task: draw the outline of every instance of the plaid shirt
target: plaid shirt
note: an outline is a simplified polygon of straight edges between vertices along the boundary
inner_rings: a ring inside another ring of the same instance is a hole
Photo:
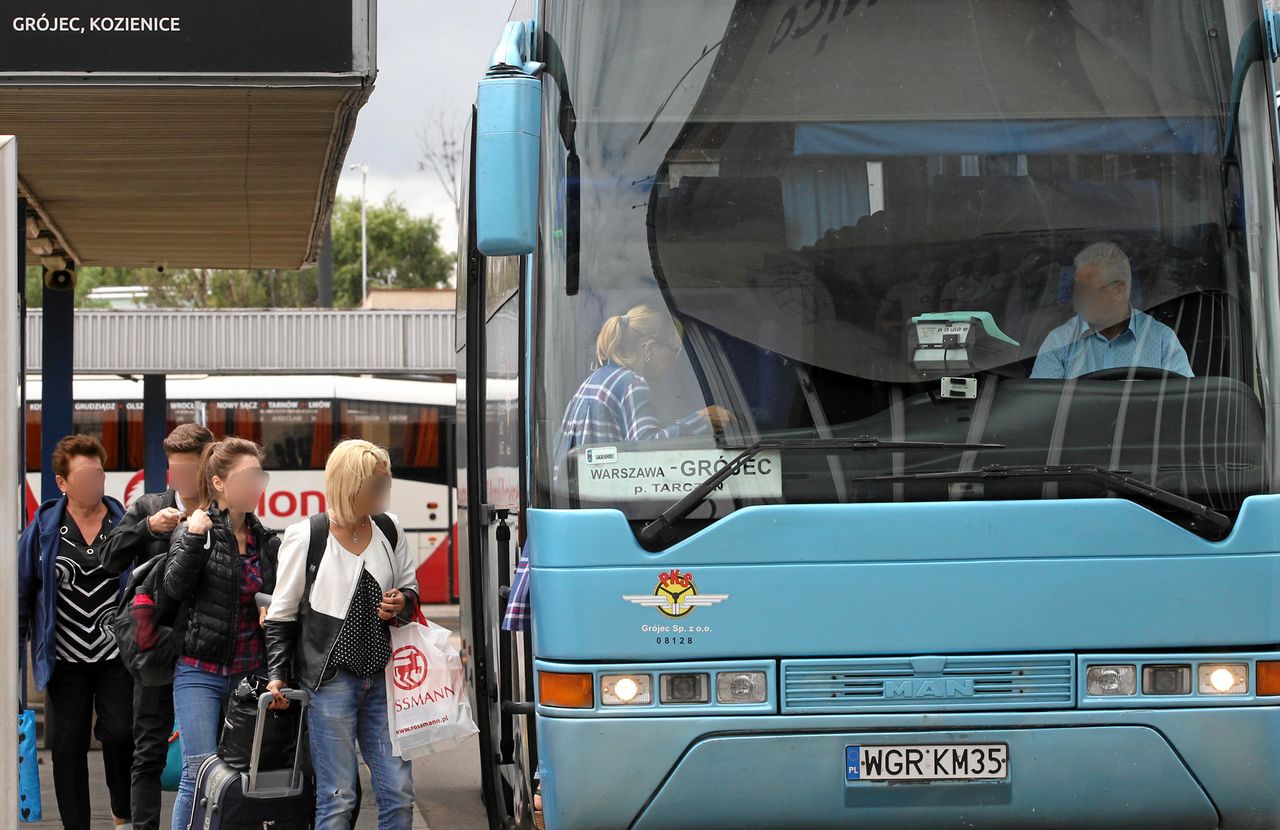
[[[561,466],[572,450],[578,446],[615,442],[634,442],[678,437],[709,432],[710,424],[700,415],[687,416],[666,427],[661,427],[652,402],[652,394],[648,382],[636,372],[613,363],[606,363],[585,380],[567,406],[556,443],[554,479],[559,477]],[[530,623],[530,578],[527,546],[520,557],[501,628],[512,631],[528,630]]]
[[[558,477],[561,466],[572,450],[578,446],[615,442],[633,442],[664,439],[710,432],[710,426],[706,419],[696,414],[687,416],[666,427],[661,427],[652,402],[652,393],[648,382],[636,372],[611,362],[597,369],[584,381],[566,407],[553,457],[556,465],[553,477]]]
[[[509,594],[507,606],[501,626],[503,630],[514,631],[526,631],[530,629],[529,571],[528,544],[521,553]]]
[[[241,588],[234,647],[230,663],[223,665],[209,661],[202,661],[189,657],[181,658],[184,664],[212,674],[231,677],[259,670],[266,664],[264,638],[259,622],[259,615],[255,595],[264,589],[261,560],[258,550],[258,541],[253,533],[246,533],[246,552],[241,558]]]

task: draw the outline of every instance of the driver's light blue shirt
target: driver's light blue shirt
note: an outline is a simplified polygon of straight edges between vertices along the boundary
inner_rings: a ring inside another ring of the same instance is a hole
[[[1187,377],[1193,376],[1186,353],[1172,329],[1148,315],[1135,309],[1131,313],[1128,329],[1110,340],[1095,331],[1078,315],[1050,332],[1041,346],[1031,374],[1031,378],[1074,378],[1096,371],[1115,368],[1143,367],[1161,369]]]

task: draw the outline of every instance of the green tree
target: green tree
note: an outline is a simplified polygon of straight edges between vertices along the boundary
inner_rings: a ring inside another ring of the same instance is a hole
[[[451,273],[453,257],[440,247],[439,227],[435,219],[414,217],[392,195],[380,205],[372,204],[367,206],[369,287],[391,286],[402,288],[439,287],[447,285]],[[335,305],[350,306],[359,305],[361,298],[361,225],[359,200],[340,197],[335,205],[333,219],[334,289]]]

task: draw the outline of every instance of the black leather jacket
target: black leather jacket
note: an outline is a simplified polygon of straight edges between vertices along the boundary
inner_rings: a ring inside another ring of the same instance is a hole
[[[208,511],[214,525],[208,534],[191,535],[185,521],[174,531],[169,561],[164,576],[165,590],[172,596],[186,601],[188,608],[180,655],[225,665],[231,661],[235,644],[241,585],[241,555],[227,515],[215,505]],[[274,531],[267,530],[252,513],[246,516],[247,530],[256,536],[263,575],[263,593],[270,593],[274,590],[279,539]]]
[[[149,517],[165,508],[177,506],[177,500],[173,489],[160,493],[146,493],[136,498],[100,548],[100,559],[102,567],[111,574],[118,574],[143,563],[157,555],[170,552],[171,533],[157,534],[151,531],[148,522]]]

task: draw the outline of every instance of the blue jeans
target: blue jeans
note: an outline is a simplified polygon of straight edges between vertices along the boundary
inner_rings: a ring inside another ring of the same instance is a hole
[[[348,830],[350,816],[355,807],[358,776],[356,744],[358,738],[362,755],[370,771],[378,809],[378,830],[412,830],[414,794],[411,763],[394,755],[390,742],[384,674],[380,673],[368,679],[362,679],[340,670],[332,679],[324,682],[318,690],[312,690],[308,718],[311,756],[316,778],[317,806],[315,830]]]
[[[183,756],[182,774],[172,816],[172,827],[184,830],[189,826],[194,804],[196,777],[202,762],[217,751],[218,732],[225,713],[225,707],[231,691],[244,675],[224,676],[207,672],[178,662],[173,687],[175,727],[181,736]]]

